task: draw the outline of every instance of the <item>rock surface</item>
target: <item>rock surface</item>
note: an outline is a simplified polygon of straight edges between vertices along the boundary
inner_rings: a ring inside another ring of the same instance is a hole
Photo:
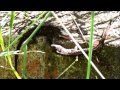
[[[104,75],[107,78],[113,78],[117,79],[120,78],[120,68],[119,64],[120,64],[119,58],[120,42],[120,24],[119,26],[120,20],[120,12],[118,11],[95,11],[95,23],[94,21],[95,26],[94,39],[100,39],[103,32],[107,27],[108,25],[111,20],[111,24],[107,34],[108,35],[107,40],[105,40],[105,45],[102,50],[93,53],[93,61]],[[40,50],[45,52],[45,54],[36,53],[32,53],[28,54],[28,61],[27,65],[28,75],[29,78],[48,78],[48,79],[52,78],[56,78],[60,73],[64,71],[66,67],[67,67],[74,61],[76,56],[67,56],[59,55],[54,52],[53,52],[51,48],[46,40],[46,37],[37,37],[37,43],[35,44],[30,44],[28,48],[28,50]],[[80,36],[81,36],[78,29],[75,24],[73,20],[73,18],[75,19],[78,24],[79,27],[83,33],[87,41],[88,39],[89,41],[90,27],[90,18],[91,12],[89,11],[56,11],[57,14],[63,23],[72,34],[78,42],[82,43],[83,42]],[[84,55],[79,55],[79,59],[77,63],[71,67],[72,68],[61,77],[59,78],[77,78],[82,79],[80,78],[85,78],[87,61],[83,56]],[[14,29],[12,33],[14,34],[13,37],[17,37],[18,35],[17,31],[18,32],[22,27],[26,27],[29,22],[33,19],[40,14],[39,11],[35,11],[31,12],[32,11],[27,11],[28,13],[26,17],[25,18],[25,13],[21,11],[17,11],[16,13],[17,15],[15,21]],[[2,29],[2,33],[5,38],[5,44],[7,44],[7,37],[9,33],[9,26],[8,28],[9,22],[9,18],[4,17],[3,21],[3,16],[9,12],[0,12],[0,19],[1,25],[3,25]],[[47,21],[47,22],[56,27],[58,27],[62,34],[67,36],[67,34],[56,19],[55,18],[51,16]],[[75,46],[69,39],[67,40],[55,39],[56,42],[62,45],[66,48],[72,48]],[[2,73],[0,77],[1,78],[15,78],[15,76],[7,71],[7,70],[0,69]],[[19,72],[21,75],[23,57],[22,54],[19,58]],[[98,74],[92,68],[91,74],[91,78],[100,78]],[[5,65],[5,61],[3,64],[3,57],[0,58],[0,63],[1,65]],[[110,42],[106,42],[112,39],[116,40],[114,41]],[[13,50],[15,50],[15,46],[14,45]],[[13,60],[14,59],[14,55],[12,55]],[[72,18],[71,16],[72,13]]]

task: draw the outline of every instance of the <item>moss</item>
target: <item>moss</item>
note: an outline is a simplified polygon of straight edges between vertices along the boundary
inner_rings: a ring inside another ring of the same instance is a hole
[[[36,44],[30,44],[28,50],[40,50],[45,52],[45,54],[37,53],[31,53],[27,54],[27,61],[28,59],[27,66],[27,74],[28,78],[35,79],[54,79],[62,72],[75,60],[75,56],[66,56],[60,55],[53,51],[49,44],[48,43],[45,37],[39,37]],[[119,79],[120,77],[120,63],[119,59],[120,57],[119,52],[120,54],[120,48],[118,47],[106,46],[99,52],[94,52],[93,59],[93,61],[95,64],[106,78],[115,79]],[[86,73],[87,61],[82,54],[80,55],[79,56],[79,60],[66,72],[59,78],[61,79],[85,79],[86,77]],[[0,69],[0,78],[16,78],[12,71]],[[91,66],[91,79],[96,79],[96,76],[99,80],[101,78]],[[23,55],[20,55],[19,58],[19,71],[20,75],[22,75],[21,73],[22,71]],[[74,44],[71,44],[67,42],[68,43],[63,44],[65,47],[69,48],[73,48],[74,46]],[[1,65],[4,65],[5,63],[3,58],[0,58],[1,59],[0,62]],[[97,57],[99,61],[96,60]]]

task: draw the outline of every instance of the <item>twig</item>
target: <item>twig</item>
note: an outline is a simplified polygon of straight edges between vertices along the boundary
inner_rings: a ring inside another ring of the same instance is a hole
[[[45,52],[41,51],[27,51],[27,53],[40,53],[45,54]],[[18,54],[24,54],[24,52],[20,53]]]
[[[76,61],[78,61],[78,54],[76,57]],[[79,47],[75,46],[75,50],[79,49],[77,48]]]
[[[74,59],[76,60],[72,62],[74,63],[72,63],[60,74],[56,79],[60,78],[66,71],[69,71],[67,70],[71,68],[71,66],[73,66],[78,60],[79,59]]]
[[[9,52],[10,55],[14,54],[24,54],[24,52],[22,52],[19,50],[15,51],[11,51]],[[37,53],[41,53],[44,54],[46,52],[40,51],[27,51],[27,53],[32,53],[30,52],[35,53],[33,52]],[[0,57],[3,56],[7,55],[9,53],[6,52],[1,52],[0,55]],[[20,52],[21,52],[22,53],[20,53]]]
[[[85,41],[86,42],[85,38],[83,34],[76,21],[73,17],[72,14],[70,14],[73,20],[79,31],[84,42]]]

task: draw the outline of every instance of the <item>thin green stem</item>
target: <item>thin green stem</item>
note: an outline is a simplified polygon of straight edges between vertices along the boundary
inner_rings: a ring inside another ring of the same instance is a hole
[[[11,38],[11,34],[13,27],[14,22],[13,24],[14,21],[15,13],[13,10],[11,13],[10,25],[8,26],[10,26],[10,30],[9,39],[7,51],[7,58],[10,66],[13,72],[18,79],[22,79],[21,78],[17,71],[14,69],[11,58],[9,51],[10,49],[9,45],[10,45]]]
[[[11,39],[11,34],[13,27],[15,15],[15,11],[12,11],[11,14],[10,25],[9,24],[10,28],[9,40],[9,44],[7,45],[10,45]]]
[[[26,44],[24,48],[23,46],[24,52],[24,57],[23,64],[22,77],[25,79],[27,79],[27,72],[26,68],[27,62],[27,46]]]
[[[40,31],[41,26],[43,26],[43,25],[47,19],[51,14],[50,10],[46,15],[43,20],[33,32],[24,43],[21,48],[25,46],[27,43],[28,45],[28,43],[37,32],[39,29]]]
[[[91,25],[90,34],[90,38],[89,42],[90,40],[89,45],[89,50],[88,54],[89,58],[87,68],[87,72],[86,79],[89,79],[90,77],[90,70],[91,72],[90,68],[91,70],[91,66],[90,62],[92,61],[92,57],[93,45],[93,39],[94,25],[94,11],[92,11],[91,14]]]

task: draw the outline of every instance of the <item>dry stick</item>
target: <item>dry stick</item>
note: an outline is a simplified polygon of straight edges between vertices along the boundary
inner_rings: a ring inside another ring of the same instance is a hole
[[[38,53],[45,54],[45,52],[41,51],[37,51],[31,50],[33,51],[27,51],[27,53]],[[24,52],[20,52],[22,53],[15,53],[18,54],[24,54]]]
[[[87,42],[86,41],[84,36],[77,23],[73,17],[72,14],[70,14],[77,27],[80,33],[83,40],[83,41]]]
[[[13,53],[14,55],[17,54],[24,54],[24,52],[22,52],[19,50],[15,51],[11,51],[9,52],[11,56]],[[42,54],[46,53],[42,51],[38,51],[34,50],[35,51],[27,51],[27,53],[40,53]],[[3,56],[7,55],[7,52],[1,52],[0,55],[0,57]]]
[[[78,60],[79,59],[75,59],[75,61],[73,61],[73,63],[68,66],[56,79],[57,79],[63,75],[66,71],[69,71],[67,70],[71,68],[70,67],[74,65]]]
[[[88,61],[89,59],[89,58],[82,48],[81,47],[74,38],[64,25],[60,20],[56,14],[55,15],[54,11],[51,11],[51,12],[53,15],[59,22],[64,29],[68,34],[75,44],[81,51],[86,58]],[[105,78],[99,70],[91,60],[90,62],[91,64],[96,71],[100,76],[102,79],[106,79]]]

